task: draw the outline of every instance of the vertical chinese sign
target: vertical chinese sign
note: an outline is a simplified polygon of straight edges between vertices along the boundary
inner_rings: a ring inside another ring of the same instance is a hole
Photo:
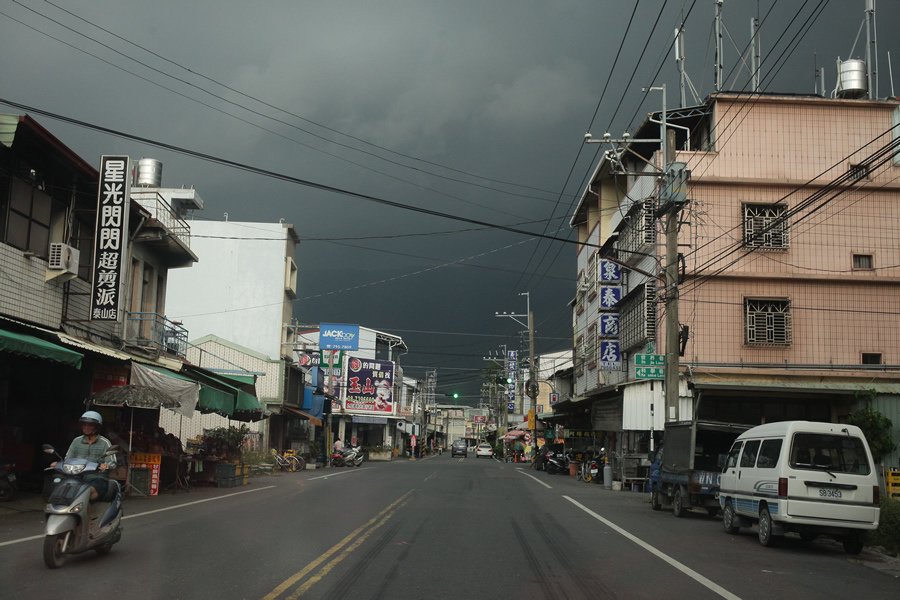
[[[607,260],[600,260],[598,278],[600,280],[599,297],[598,335],[600,339],[598,344],[600,368],[604,370],[622,370],[622,356],[620,340],[620,317],[618,305],[622,297],[621,276],[621,267],[617,264]]]
[[[103,155],[101,159],[99,178],[93,273],[93,278],[90,319],[94,321],[119,322],[123,291],[123,280],[127,272],[124,264],[126,257],[128,229],[130,189],[130,158],[126,156],[109,156]]]

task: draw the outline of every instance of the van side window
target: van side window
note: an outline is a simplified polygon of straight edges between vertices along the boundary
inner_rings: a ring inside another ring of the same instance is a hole
[[[727,469],[735,467],[737,464],[739,454],[743,444],[744,443],[739,441],[734,443],[727,457],[726,463],[724,468]]]
[[[757,468],[774,468],[777,464],[780,454],[782,446],[782,439],[769,439],[762,442],[757,460]]]
[[[760,445],[760,440],[754,440],[746,442],[740,461],[740,467],[753,467],[755,464],[757,455]]]

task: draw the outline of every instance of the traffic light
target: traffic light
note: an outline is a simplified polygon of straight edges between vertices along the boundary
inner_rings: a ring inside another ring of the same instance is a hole
[[[454,399],[458,399],[459,397],[459,393],[455,392],[451,394]]]

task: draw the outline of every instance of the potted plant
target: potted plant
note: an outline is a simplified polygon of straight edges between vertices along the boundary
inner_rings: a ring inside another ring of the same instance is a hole
[[[376,461],[390,461],[392,458],[392,451],[391,447],[382,445],[375,445],[373,446],[368,446],[364,448],[367,458],[367,460]]]

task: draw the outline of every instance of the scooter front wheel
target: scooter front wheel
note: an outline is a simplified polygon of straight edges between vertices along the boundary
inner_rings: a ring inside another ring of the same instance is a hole
[[[43,547],[43,556],[45,564],[52,569],[58,568],[62,566],[64,562],[63,546],[68,532],[54,535],[49,535],[45,536]]]

